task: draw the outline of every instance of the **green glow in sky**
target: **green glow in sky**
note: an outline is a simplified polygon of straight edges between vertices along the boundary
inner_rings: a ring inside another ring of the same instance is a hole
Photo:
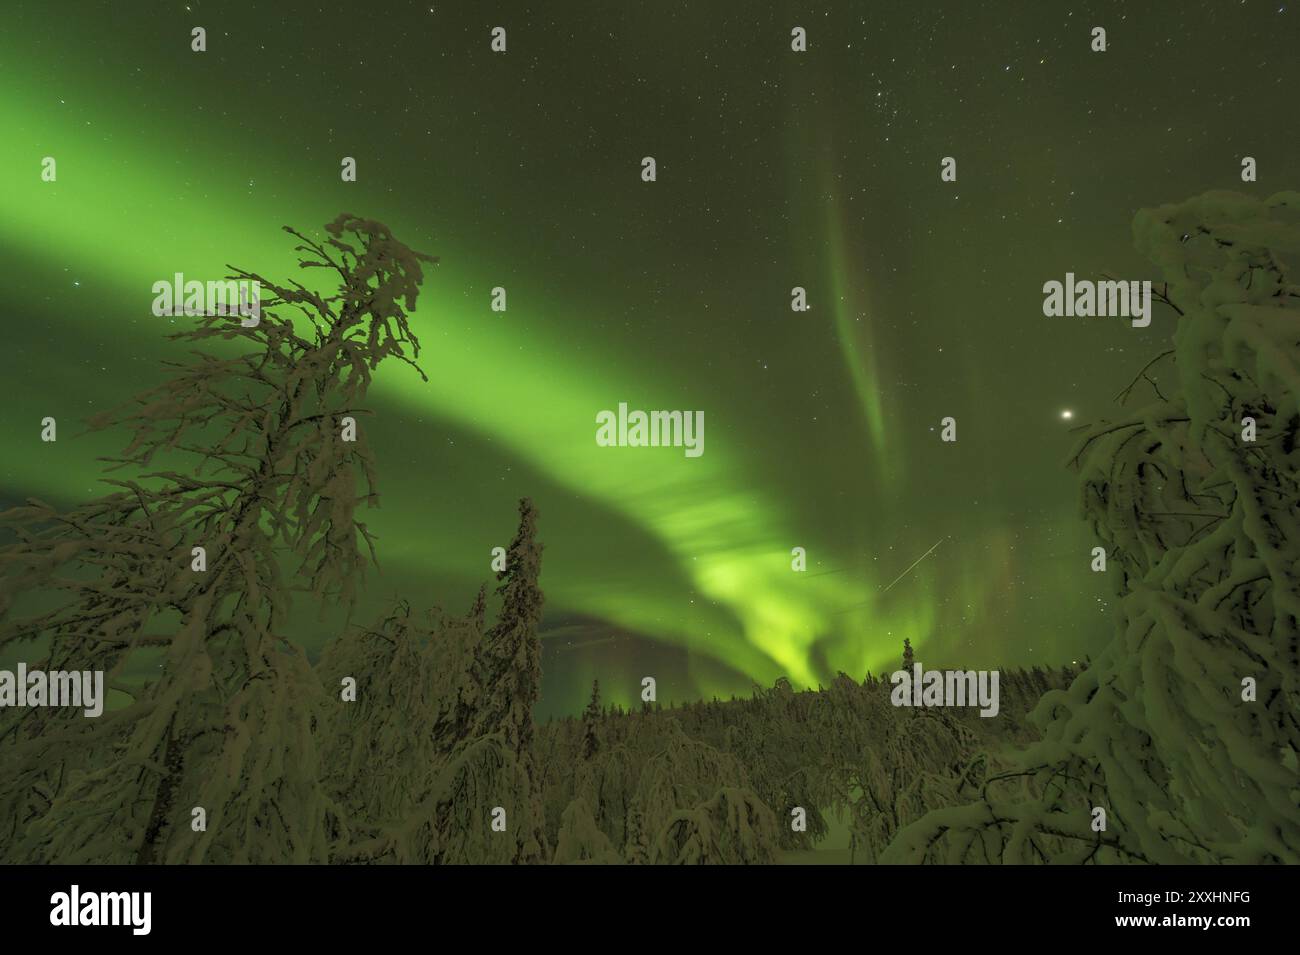
[[[1251,103],[1213,115],[1210,130],[1175,77],[1144,86],[1179,141],[1136,140],[1117,177],[1089,143],[1120,140],[1150,119],[1110,109],[1146,62],[1117,43],[1100,73],[1054,14],[1026,4],[1023,16],[996,18],[1005,51],[967,42],[988,33],[987,15],[966,9],[935,26],[926,50],[910,13],[817,15],[804,60],[788,54],[788,13],[767,12],[726,24],[695,8],[621,14],[596,4],[573,24],[509,11],[511,52],[494,58],[472,12],[411,10],[361,23],[327,12],[305,24],[282,13],[209,13],[210,53],[189,53],[190,14],[169,11],[127,33],[102,10],[37,28],[17,16],[3,40],[0,238],[8,264],[4,374],[13,394],[0,421],[5,504],[33,495],[67,503],[95,494],[96,459],[118,443],[99,435],[73,440],[77,422],[158,380],[168,321],[150,315],[151,283],[174,274],[215,279],[229,262],[279,279],[297,273],[285,223],[311,232],[343,210],[383,220],[410,246],[436,255],[414,320],[428,383],[403,366],[380,369],[364,425],[380,463],[380,572],[371,578],[364,611],[375,614],[397,595],[458,611],[488,576],[491,547],[509,543],[518,496],[531,495],[540,507],[547,598],[544,702],[554,711],[576,708],[594,677],[611,700],[632,701],[642,675],[657,675],[664,700],[737,692],[784,675],[801,686],[893,667],[905,636],[924,658],[970,665],[1065,663],[1096,645],[1109,626],[1104,584],[1087,573],[1088,530],[1078,522],[1074,483],[1062,466],[1071,427],[1097,416],[1169,329],[1051,324],[1038,309],[1043,279],[1102,267],[1150,275],[1129,248],[1128,224],[1136,208],[1231,183],[1232,163],[1208,181],[1176,157],[1250,130],[1263,169],[1295,133],[1257,131]],[[618,407],[704,411],[706,453],[596,446],[596,413]],[[60,419],[60,442],[41,446],[37,422],[47,414]],[[960,186],[939,183],[939,157],[959,156]],[[946,414],[959,419],[959,442],[942,446],[936,428]],[[333,620],[297,634],[314,648],[330,636]],[[806,286],[812,311],[791,313],[790,288]],[[640,182],[641,156],[657,157],[659,182]],[[358,182],[339,181],[341,157],[357,158]],[[41,157],[57,158],[58,182],[40,182]],[[1092,107],[1095,139],[1082,133],[1075,112]],[[492,287],[507,288],[508,311],[489,310]],[[807,549],[808,571],[791,571],[791,548]]]

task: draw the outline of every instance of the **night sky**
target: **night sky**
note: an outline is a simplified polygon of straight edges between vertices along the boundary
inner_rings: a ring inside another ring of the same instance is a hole
[[[1297,186],[1300,6],[1273,2],[739,3],[59,3],[8,0],[0,33],[0,231],[5,279],[0,504],[35,496],[65,506],[104,492],[95,457],[121,448],[122,433],[73,438],[83,419],[162,379],[172,320],[151,315],[152,283],[173,275],[216,280],[230,263],[276,278],[299,277],[285,223],[315,234],[342,210],[386,222],[407,245],[435,255],[414,320],[428,382],[397,362],[380,368],[363,424],[379,462],[381,509],[361,516],[381,538],[359,618],[370,619],[398,597],[462,612],[490,573],[491,548],[509,544],[521,495],[535,499],[546,549],[543,713],[576,711],[596,677],[609,700],[635,700],[643,675],[657,677],[661,702],[740,693],[784,675],[801,687],[895,668],[905,636],[924,664],[978,667],[1068,663],[1101,646],[1112,626],[1108,578],[1089,571],[1091,540],[1066,461],[1076,427],[1111,413],[1111,399],[1170,338],[1171,314],[1159,310],[1145,330],[1120,319],[1044,318],[1042,284],[1066,274],[1159,279],[1130,247],[1134,212],[1216,187],[1268,193]],[[704,411],[706,449],[597,447],[596,413],[618,407]],[[315,650],[344,624],[303,607],[295,636]],[[40,418],[59,420],[58,443],[40,442]],[[810,311],[791,312],[791,287],[806,287]],[[1259,183],[1239,181],[1245,155],[1258,160]],[[943,156],[957,158],[958,182],[940,182]],[[940,420],[957,418],[958,441],[940,442]],[[190,51],[193,26],[207,28],[208,52]],[[792,27],[807,29],[808,52],[790,51]],[[1108,51],[1091,52],[1092,27],[1107,28]],[[507,53],[491,52],[492,27],[507,29]],[[490,310],[492,287],[506,287],[508,311]],[[42,157],[57,159],[57,182],[41,182]],[[357,182],[340,181],[340,160],[356,158]],[[791,571],[791,548],[807,549],[808,571]],[[641,181],[643,156],[656,158],[657,182]]]

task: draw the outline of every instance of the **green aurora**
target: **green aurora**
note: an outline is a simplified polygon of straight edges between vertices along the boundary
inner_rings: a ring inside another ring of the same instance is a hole
[[[99,456],[119,449],[120,433],[74,437],[81,421],[161,378],[169,320],[150,314],[151,284],[174,274],[217,279],[230,263],[276,278],[299,277],[285,223],[313,233],[342,210],[384,220],[405,243],[436,256],[414,317],[427,383],[408,368],[384,368],[362,425],[378,459],[382,506],[364,517],[380,540],[359,620],[379,614],[398,596],[460,612],[489,574],[490,549],[509,543],[518,497],[536,500],[546,549],[543,712],[576,712],[595,678],[609,700],[628,704],[650,674],[663,702],[737,693],[786,675],[798,686],[894,667],[904,637],[926,662],[979,666],[1069,662],[1095,647],[1111,627],[1105,582],[1088,571],[1089,536],[1065,462],[1075,425],[1108,413],[1112,396],[1162,347],[1169,325],[1043,318],[1041,284],[1068,271],[1156,278],[1127,241],[1134,211],[1212,188],[1239,188],[1239,156],[1256,156],[1264,192],[1293,185],[1299,132],[1270,112],[1280,82],[1295,87],[1295,16],[1280,3],[1200,4],[1197,18],[1083,3],[1071,14],[1022,1],[982,12],[955,4],[784,4],[762,12],[672,2],[633,12],[591,2],[563,12],[511,3],[480,11],[401,3],[361,16],[348,4],[294,9],[169,2],[128,17],[100,4],[70,4],[63,19],[21,0],[4,13],[0,229],[6,264],[5,414],[1,416],[3,505],[31,496],[66,504],[98,493]],[[595,415],[618,405],[705,411],[705,453],[596,446]],[[304,612],[297,638],[316,649],[345,622]],[[1106,24],[1112,50],[1090,54],[1088,29]],[[939,158],[958,157],[959,183],[940,183]],[[789,52],[793,24],[809,28],[809,53]],[[806,287],[812,311],[790,312],[790,287]],[[509,52],[490,52],[489,29],[507,27]],[[193,25],[208,28],[208,53],[188,49]],[[938,441],[943,416],[958,418],[959,441]],[[39,421],[59,420],[59,442],[40,443]],[[358,182],[340,182],[341,157],[357,158]],[[639,180],[644,155],[657,157],[658,182]],[[492,287],[508,289],[508,312],[489,309]],[[40,181],[43,156],[57,159],[58,182]],[[794,546],[807,548],[808,572],[791,572]]]

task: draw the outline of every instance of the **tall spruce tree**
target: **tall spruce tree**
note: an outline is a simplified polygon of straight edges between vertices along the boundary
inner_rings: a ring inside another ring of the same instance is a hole
[[[520,525],[507,551],[505,569],[497,574],[501,583],[496,592],[503,599],[496,623],[490,628],[476,650],[472,673],[479,692],[472,732],[477,736],[499,735],[517,763],[524,790],[518,793],[517,834],[519,849],[514,861],[533,862],[543,861],[547,852],[540,792],[533,751],[534,726],[532,713],[540,692],[541,674],[541,645],[539,633],[544,598],[539,583],[543,547],[536,539],[538,513],[529,498],[519,503]]]
[[[601,717],[601,711],[599,685],[598,681],[593,680],[592,693],[587,706],[583,713],[583,723],[584,733],[582,747],[583,758],[588,760],[594,757],[600,748],[597,730]]]
[[[521,759],[532,763],[533,708],[539,696],[541,676],[541,645],[538,633],[544,600],[539,584],[543,546],[536,539],[537,512],[530,499],[522,499],[519,506],[520,524],[506,555],[506,568],[497,575],[502,584],[496,589],[503,601],[497,622],[489,629],[476,654],[474,665],[475,677],[484,694],[479,704],[477,719],[480,733],[501,732]]]

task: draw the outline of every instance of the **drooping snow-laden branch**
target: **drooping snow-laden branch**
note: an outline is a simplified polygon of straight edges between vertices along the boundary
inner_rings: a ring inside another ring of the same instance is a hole
[[[1034,714],[1043,738],[1015,756],[1019,774],[989,780],[979,801],[930,813],[902,832],[885,857],[892,861],[1096,861],[1254,863],[1300,861],[1300,525],[1300,287],[1290,282],[1281,257],[1300,248],[1300,193],[1281,193],[1265,200],[1216,192],[1139,213],[1134,222],[1135,243],[1168,279],[1161,294],[1177,315],[1173,336],[1173,382],[1162,376],[1157,400],[1117,421],[1097,421],[1081,439],[1070,463],[1080,474],[1083,511],[1107,556],[1119,600],[1116,637],[1068,689],[1047,693]],[[1095,826],[1097,808],[1106,813],[1105,829]]]

